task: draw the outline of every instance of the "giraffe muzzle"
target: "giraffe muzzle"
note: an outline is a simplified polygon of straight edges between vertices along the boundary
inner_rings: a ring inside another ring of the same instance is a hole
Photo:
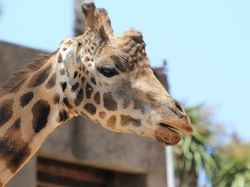
[[[186,119],[176,120],[169,120],[160,122],[158,125],[159,126],[156,132],[155,138],[161,143],[168,145],[174,145],[178,143],[181,139],[181,134],[183,133],[187,135],[191,135],[192,133],[192,129],[190,121],[188,117],[188,115]]]
[[[157,141],[165,145],[174,145],[178,143],[181,139],[181,137],[180,135],[175,128],[173,128],[170,126],[166,124],[160,123],[159,122],[159,127],[157,131],[156,132],[155,137]]]
[[[158,124],[158,129],[156,130],[156,134],[155,136],[158,141],[165,144],[169,145],[173,145],[177,144],[180,140],[181,138],[181,134],[190,135],[192,134],[192,129],[191,122],[189,117],[180,103],[175,100],[172,100],[172,101],[167,104],[169,105],[164,105],[162,106],[164,109],[161,113],[162,118]]]

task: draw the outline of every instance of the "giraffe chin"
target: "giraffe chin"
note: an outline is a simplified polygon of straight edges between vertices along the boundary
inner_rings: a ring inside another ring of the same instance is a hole
[[[171,127],[170,126],[166,124],[161,124],[161,123],[159,124],[160,128],[156,131],[155,137],[158,142],[165,145],[174,145],[178,143],[181,139],[181,137],[179,133],[177,132],[175,128]]]

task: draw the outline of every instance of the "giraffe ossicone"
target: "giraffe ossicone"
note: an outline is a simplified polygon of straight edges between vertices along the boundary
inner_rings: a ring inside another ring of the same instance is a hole
[[[57,51],[36,63],[32,64],[25,70],[15,75],[13,79],[1,86],[0,105],[0,184],[5,185],[40,147],[48,135],[59,125],[63,122],[76,116],[82,116],[92,121],[97,122],[103,127],[116,132],[131,133],[152,138],[167,145],[175,145],[180,139],[179,131],[188,134],[193,133],[189,118],[180,104],[170,96],[154,75],[148,61],[142,34],[138,31],[132,29],[117,37],[113,35],[113,31],[107,12],[103,9],[97,9],[93,3],[89,3],[82,6],[83,13],[85,17],[85,32],[77,37],[64,40]]]

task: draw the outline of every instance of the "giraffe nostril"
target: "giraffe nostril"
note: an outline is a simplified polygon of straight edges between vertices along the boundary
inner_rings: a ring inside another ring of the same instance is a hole
[[[179,102],[175,100],[174,103],[176,107],[179,111],[184,113],[185,112],[183,107]]]

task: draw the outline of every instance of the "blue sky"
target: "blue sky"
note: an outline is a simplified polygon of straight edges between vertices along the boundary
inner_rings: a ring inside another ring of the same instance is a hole
[[[169,76],[172,95],[190,105],[203,103],[215,109],[215,119],[225,125],[225,129],[231,132],[236,132],[245,140],[250,140],[250,124],[248,120],[250,100],[250,88],[249,84],[250,76],[250,35],[250,1],[246,0],[216,0],[202,1],[198,0],[180,1],[161,0],[149,1],[139,1],[125,0],[127,1],[95,0],[97,6],[106,8],[109,12],[113,25],[116,34],[120,34],[129,28],[133,27],[143,32],[147,46],[147,50],[152,66],[161,66],[162,60],[166,59],[168,62]],[[20,1],[14,0],[0,0],[3,10],[3,14],[0,20],[0,40],[2,40],[51,51],[55,50],[59,45],[60,41],[73,35],[73,22],[74,18],[73,11],[73,0],[45,0],[41,1],[27,0]]]

